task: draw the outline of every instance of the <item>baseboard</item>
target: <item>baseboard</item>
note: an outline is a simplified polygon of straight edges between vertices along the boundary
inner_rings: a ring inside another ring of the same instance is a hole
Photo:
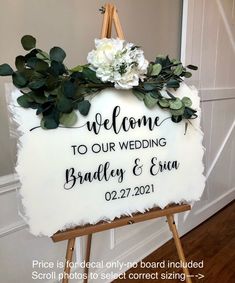
[[[22,220],[15,222],[0,229],[0,238],[4,237],[8,235],[24,229],[29,226]]]
[[[182,222],[181,220],[180,222],[181,224],[179,228],[179,232],[180,236],[181,236],[187,233],[191,230],[196,227],[219,211],[221,209],[235,199],[235,187],[228,191],[217,198],[211,201],[202,207],[200,208],[195,209],[193,205],[191,212],[188,213],[188,215],[192,214],[193,220],[191,217],[190,221],[187,221],[187,217],[185,221],[183,221],[181,217]]]
[[[7,174],[9,175],[0,176],[0,195],[11,191],[16,189],[20,187],[20,183],[18,178],[16,174]]]

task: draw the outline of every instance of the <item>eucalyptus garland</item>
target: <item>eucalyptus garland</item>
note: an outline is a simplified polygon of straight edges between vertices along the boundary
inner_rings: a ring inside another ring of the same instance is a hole
[[[146,65],[146,60],[142,62],[146,69],[145,73],[138,68],[139,76],[133,73],[134,68],[136,69],[142,60],[140,48],[132,44],[126,45],[122,52],[119,51],[119,57],[118,69],[115,69],[116,75],[112,78],[107,78],[107,70],[99,68],[98,64],[94,64],[80,65],[72,69],[68,69],[63,62],[66,56],[65,51],[59,47],[54,47],[50,50],[49,54],[40,49],[36,48],[36,39],[30,35],[24,35],[21,40],[22,46],[28,53],[24,55],[18,55],[15,60],[16,71],[7,64],[0,65],[0,76],[12,76],[12,82],[19,89],[22,95],[18,97],[17,101],[20,106],[24,108],[31,108],[36,110],[36,115],[40,115],[41,119],[41,127],[45,129],[52,129],[56,128],[61,124],[67,127],[73,126],[77,120],[77,110],[84,116],[88,115],[91,104],[89,97],[93,94],[97,93],[106,88],[131,88],[134,95],[143,102],[149,108],[154,108],[156,105],[170,112],[172,121],[177,123],[184,119],[192,119],[197,117],[196,110],[191,108],[192,103],[189,97],[178,98],[171,93],[171,89],[177,90],[184,78],[192,76],[188,69],[197,70],[197,66],[189,65],[185,68],[180,61],[175,59],[171,59],[167,56],[158,56],[153,63],[151,62]],[[127,84],[123,83],[123,74],[131,74],[135,81],[131,81],[131,87]],[[129,51],[129,57],[136,59],[127,66],[126,61],[119,59],[127,57]],[[93,60],[95,55],[94,51],[88,57],[88,62]],[[168,94],[163,96],[163,91]],[[105,64],[99,64],[103,67]]]

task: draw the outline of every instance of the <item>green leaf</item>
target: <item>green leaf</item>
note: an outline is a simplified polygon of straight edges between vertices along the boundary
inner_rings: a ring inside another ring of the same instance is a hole
[[[39,72],[45,72],[47,71],[49,67],[48,63],[40,59],[38,59],[35,65],[35,70]]]
[[[193,118],[197,118],[199,116],[195,113],[197,113],[197,111],[191,108],[187,107],[185,107],[184,115],[183,115],[185,119],[189,119],[193,117]]]
[[[37,52],[36,56],[38,59],[47,60],[47,61],[50,60],[49,54],[48,53],[43,51],[39,49],[37,49],[38,53]]]
[[[69,70],[72,72],[82,72],[83,70],[83,66],[79,65]]]
[[[73,98],[75,96],[76,92],[76,86],[70,81],[65,81],[63,86],[64,88],[64,95],[69,98]]]
[[[80,113],[84,116],[86,116],[89,112],[91,104],[90,103],[88,100],[84,100],[84,101],[79,102],[77,106],[78,109]]]
[[[94,83],[98,83],[102,82],[96,77],[96,72],[87,67],[84,67],[82,73],[86,79],[87,78],[90,81]]]
[[[161,93],[157,90],[152,90],[154,91],[150,91],[149,93],[153,98],[158,99],[162,98],[162,97]]]
[[[33,90],[39,89],[40,88],[44,86],[45,84],[45,79],[38,79],[40,80],[35,80],[30,82],[28,85],[29,88]]]
[[[26,65],[27,63],[27,67],[29,67],[33,69],[35,69],[37,63],[39,59],[35,57],[32,56],[32,57],[27,58]]]
[[[182,108],[176,110],[172,109],[170,109],[171,114],[175,116],[183,115],[185,110],[185,109],[184,105]]]
[[[36,44],[36,39],[32,36],[30,35],[26,35],[21,38],[21,43],[24,49],[27,50],[27,51],[32,49],[35,48]]]
[[[176,110],[180,109],[183,105],[182,101],[178,98],[177,98],[173,100],[171,100],[169,101],[170,107],[171,109]]]
[[[180,85],[178,81],[174,79],[171,79],[167,82],[166,86],[169,88],[179,88]]]
[[[47,98],[43,96],[38,96],[34,94],[31,96],[33,97],[35,102],[39,104],[45,104],[43,103],[47,102]]]
[[[64,64],[59,62],[53,61],[51,63],[51,68],[50,66],[49,71],[52,75],[57,76],[61,75],[67,72],[66,71]]]
[[[43,117],[41,121],[41,127],[44,129],[54,129],[58,127],[59,123],[51,116],[47,117],[48,116],[44,117]]]
[[[171,118],[171,120],[175,123],[180,123],[178,122],[182,121],[182,116],[181,115],[179,116],[174,116],[174,114]]]
[[[2,64],[1,66],[0,64],[0,76],[8,76],[13,74],[14,72],[12,68],[11,69],[10,65],[6,64]]]
[[[152,108],[157,104],[158,100],[158,99],[152,97],[150,93],[147,93],[144,98],[144,102],[146,106],[147,107],[151,109]]]
[[[155,76],[159,75],[160,71],[161,73],[162,68],[161,64],[157,63],[159,64],[154,64],[152,67],[152,69],[151,76]]]
[[[192,106],[192,102],[190,98],[188,97],[183,97],[182,100],[183,104],[187,107],[191,107]]]
[[[137,90],[138,89],[133,88],[132,91],[135,96],[140,100],[143,101],[145,96],[146,95],[142,92]]]
[[[170,104],[169,105],[169,101],[165,98],[161,98],[163,99],[160,99],[158,103],[159,103],[159,105],[163,108],[168,108]]]
[[[26,94],[23,95],[18,97],[17,100],[18,104],[22,107],[25,108],[29,108],[31,105],[31,103],[30,103],[28,98]]]
[[[53,47],[50,51],[49,56],[50,54],[50,59],[55,61],[58,62],[62,63],[66,56],[66,54],[62,48],[58,47]]]
[[[151,62],[148,66],[147,71],[147,76],[150,76],[152,72],[153,66],[153,65]]]
[[[19,56],[17,56],[15,60],[15,65],[17,69],[17,70],[22,71],[24,70],[25,66],[25,57],[21,55]]]
[[[13,83],[17,88],[21,88],[26,86],[27,82],[26,78],[20,73],[18,72],[14,72],[16,73],[13,73],[12,77]]]
[[[189,78],[193,75],[189,72],[185,72],[184,75],[185,78]]]
[[[60,123],[66,126],[66,127],[70,127],[74,125],[77,121],[77,113],[76,115],[75,111],[70,112],[72,113],[66,114],[62,114],[62,116],[60,118]]]
[[[194,65],[190,64],[191,65],[187,65],[187,68],[193,70],[198,70],[198,67]]]
[[[157,83],[144,82],[144,84],[143,85],[145,90],[149,91],[153,90],[157,87]]]
[[[70,113],[73,109],[73,102],[72,100],[67,98],[63,96],[58,100],[57,107],[60,112],[66,113]]]
[[[175,68],[174,73],[175,75],[180,76],[180,75],[183,71],[183,66],[180,64]]]
[[[49,90],[53,90],[57,89],[60,83],[57,77],[51,76],[53,75],[48,75],[48,77],[46,79],[46,85]],[[57,90],[55,95],[59,94],[58,93],[58,92]]]

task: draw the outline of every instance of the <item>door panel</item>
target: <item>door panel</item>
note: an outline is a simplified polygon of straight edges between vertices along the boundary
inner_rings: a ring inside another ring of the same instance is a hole
[[[195,202],[192,207],[192,211],[184,215],[180,215],[178,219],[179,228],[182,235],[199,224],[235,198],[235,180],[234,176],[235,158],[235,149],[234,145],[235,131],[235,76],[234,67],[235,59],[234,36],[235,32],[234,25],[234,7],[235,1],[229,0],[189,0],[184,2],[184,11],[182,57],[186,64],[192,63],[199,66],[198,74],[194,74],[188,83],[193,83],[197,85],[202,99],[202,126],[204,133],[204,145],[206,149],[205,158],[205,172],[207,179],[206,188],[201,201]]]

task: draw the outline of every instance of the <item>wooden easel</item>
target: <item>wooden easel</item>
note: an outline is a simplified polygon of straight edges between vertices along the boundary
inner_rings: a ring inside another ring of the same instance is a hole
[[[185,263],[186,261],[183,250],[178,233],[174,220],[174,214],[190,210],[191,206],[187,204],[180,205],[170,205],[163,209],[158,208],[154,208],[145,213],[136,213],[132,216],[122,216],[124,217],[113,219],[115,220],[111,222],[107,222],[103,221],[93,225],[78,226],[78,227],[64,231],[60,231],[56,233],[51,237],[54,242],[68,240],[66,255],[65,260],[64,277],[61,283],[69,283],[70,268],[69,263],[72,262],[74,247],[76,238],[81,236],[88,235],[85,260],[86,263],[90,261],[90,255],[92,238],[92,234],[95,233],[115,228],[133,224],[165,216],[167,219],[168,224],[173,236],[178,255],[182,263]],[[104,13],[101,35],[101,38],[110,38],[112,31],[112,23],[114,23],[118,39],[124,39],[124,36],[120,21],[118,16],[116,7],[113,5],[108,3],[103,7]],[[183,268],[183,272],[186,274],[186,283],[192,283],[189,273],[188,268]],[[88,278],[89,272],[88,268],[85,266],[84,273]],[[83,280],[84,283],[88,283],[88,279]]]

